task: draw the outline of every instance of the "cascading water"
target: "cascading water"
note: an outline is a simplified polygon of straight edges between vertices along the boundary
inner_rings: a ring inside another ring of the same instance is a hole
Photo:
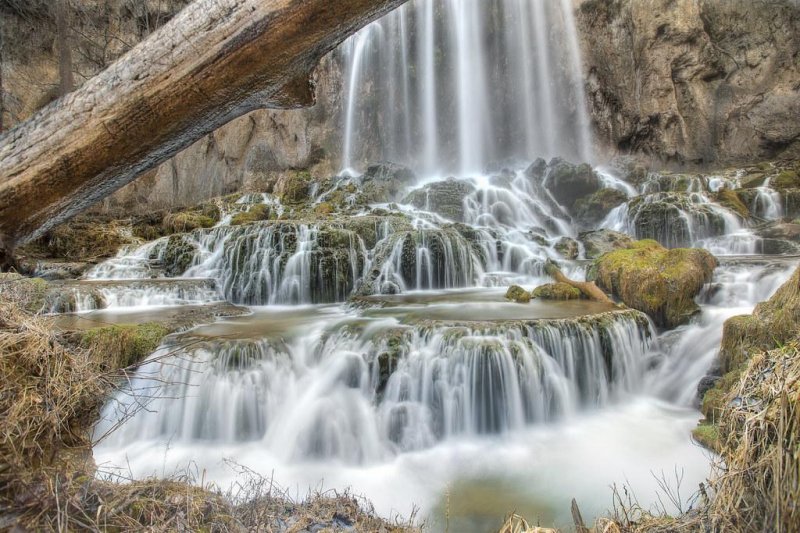
[[[342,61],[346,79],[342,168],[349,173],[362,172],[368,161],[389,160],[409,165],[427,176],[454,173],[461,176],[481,174],[488,168],[545,157],[562,156],[573,160],[592,161],[592,150],[581,68],[581,55],[570,1],[478,0],[415,0],[353,36],[342,48]]]
[[[228,206],[216,226],[125,249],[117,257],[95,267],[60,310],[85,311],[108,306],[105,320],[121,309],[227,301],[250,306],[248,316],[215,322],[169,337],[105,411],[97,436],[124,423],[94,450],[99,465],[135,476],[168,475],[192,462],[220,486],[235,479],[223,462],[227,458],[299,489],[320,484],[364,492],[384,515],[421,505],[433,530],[447,528],[440,519],[447,512],[453,531],[486,531],[510,510],[505,504],[551,525],[570,524],[569,501],[576,496],[585,513],[595,516],[606,510],[609,483],[627,481],[644,501],[656,488],[651,473],[685,467],[687,487],[705,479],[709,461],[688,437],[700,414],[694,408],[697,386],[713,362],[725,319],[768,297],[792,271],[790,261],[769,268],[758,262],[727,257],[699,299],[703,311],[691,324],[660,334],[643,314],[589,301],[514,304],[503,300],[504,288],[513,283],[532,286],[547,282],[544,263],[556,259],[570,278],[584,278],[587,267],[575,200],[558,188],[560,178],[589,179],[589,192],[612,193],[619,205],[598,225],[671,246],[704,246],[719,254],[757,253],[759,241],[745,216],[720,203],[720,192],[739,187],[738,178],[651,175],[637,186],[620,179],[611,170],[571,167],[564,178],[562,161],[530,161],[539,156],[562,156],[586,162],[592,159],[577,35],[570,0],[415,0],[351,38],[337,53],[345,68],[342,175],[312,185],[309,206],[283,205],[269,194],[249,194]],[[760,217],[777,220],[785,211],[768,180],[750,192],[751,210]],[[395,180],[364,168],[376,160],[393,160],[414,168]],[[255,209],[270,215],[239,226],[234,216]],[[480,508],[499,494],[504,500],[489,509]],[[324,216],[339,198],[339,213]]]

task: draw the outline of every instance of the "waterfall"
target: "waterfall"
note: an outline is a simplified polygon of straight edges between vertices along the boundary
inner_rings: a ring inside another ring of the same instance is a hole
[[[572,160],[592,161],[590,126],[584,92],[580,50],[571,3],[517,0],[416,0],[360,31],[348,41],[341,56],[346,79],[342,168],[349,173],[363,169],[368,161],[389,160],[412,166],[425,175],[477,175],[505,164],[530,161],[538,157],[562,156]]]
[[[414,327],[400,326],[378,319],[368,319],[368,324],[354,329],[351,321],[336,317],[297,336],[206,340],[202,329],[171,338],[138,373],[131,386],[110,403],[97,430],[101,434],[143,401],[147,407],[116,432],[110,444],[121,444],[132,439],[175,441],[210,441],[229,444],[257,441],[285,460],[336,459],[350,463],[370,463],[400,453],[423,449],[456,437],[499,434],[574,415],[577,411],[604,406],[616,395],[638,391],[646,368],[654,334],[647,318],[631,310],[581,319],[469,324],[430,322]]]

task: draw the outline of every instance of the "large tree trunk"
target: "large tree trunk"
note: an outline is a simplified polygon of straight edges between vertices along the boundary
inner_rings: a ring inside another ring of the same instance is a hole
[[[364,25],[402,4],[407,0],[197,0],[182,11],[173,20],[81,88],[45,108],[29,120],[0,136],[0,255],[82,211],[232,119],[261,107],[290,108],[311,105],[314,98],[310,76],[320,58]]]

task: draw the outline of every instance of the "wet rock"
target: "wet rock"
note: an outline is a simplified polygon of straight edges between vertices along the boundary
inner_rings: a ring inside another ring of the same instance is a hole
[[[545,177],[547,170],[548,166],[546,161],[542,158],[538,158],[526,169],[525,174],[528,178],[533,180],[537,182],[541,182]]]
[[[602,188],[602,182],[589,164],[571,164],[559,158],[554,158],[549,164],[544,178],[543,185],[553,196],[557,202],[568,209],[573,209],[577,200],[593,194]]]
[[[579,255],[579,246],[578,242],[571,238],[567,237],[562,237],[554,246],[555,250],[565,258],[571,260],[577,259]]]
[[[277,190],[279,199],[285,204],[296,204],[308,201],[310,195],[313,178],[310,172],[306,171],[291,171],[286,176],[278,185]]]
[[[628,306],[647,313],[659,327],[674,328],[686,322],[700,310],[694,299],[706,283],[710,281],[718,261],[707,251],[700,249],[680,249],[668,250],[654,241],[638,241],[628,248],[606,254],[596,261],[596,282],[599,287],[619,298]]]
[[[475,191],[474,186],[468,182],[450,178],[446,180],[429,184],[410,193],[402,202],[410,204],[417,208],[436,213],[447,219],[462,223],[464,219],[464,199]]]
[[[546,300],[574,300],[581,299],[583,296],[580,290],[565,283],[555,283],[553,284],[548,284],[537,287],[532,293],[532,298]]]
[[[521,287],[516,285],[512,285],[507,291],[505,297],[507,299],[517,303],[529,303],[531,299],[531,293],[530,293]]]
[[[587,197],[583,198],[577,200],[574,207],[575,217],[576,221],[582,226],[586,228],[592,228],[597,226],[613,209],[626,202],[628,198],[626,194],[620,190],[608,188],[604,188]]]
[[[744,218],[748,218],[750,215],[750,211],[747,205],[743,200],[743,196],[740,196],[737,191],[727,188],[723,188],[716,193],[713,197],[715,202]]]
[[[636,237],[640,239],[652,239],[668,247],[681,247],[693,245],[692,240],[724,235],[725,231],[725,218],[722,209],[702,200],[700,195],[681,193],[660,193],[636,198],[629,202],[629,218],[632,222]]]
[[[762,226],[755,230],[756,235],[762,238],[761,245],[761,253],[768,255],[783,255],[794,254],[800,252],[800,224],[776,221]]]
[[[584,246],[585,254],[587,259],[595,259],[606,253],[616,250],[629,247],[635,240],[626,234],[606,229],[600,230],[586,232],[579,234],[579,240]]]
[[[360,179],[359,200],[365,204],[394,202],[399,201],[403,193],[416,182],[417,178],[413,171],[408,168],[398,164],[389,162],[385,162],[369,167]]]
[[[781,191],[781,195],[784,207],[785,216],[794,219],[800,217],[800,188]]]
[[[189,240],[180,235],[174,235],[168,238],[167,244],[159,258],[163,265],[165,274],[170,277],[176,277],[182,275],[192,265],[197,249],[196,245]]]

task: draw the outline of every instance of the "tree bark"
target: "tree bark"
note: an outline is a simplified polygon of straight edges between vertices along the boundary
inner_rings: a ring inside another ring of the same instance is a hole
[[[572,280],[565,275],[555,263],[549,260],[545,266],[545,272],[558,283],[564,283],[580,290],[583,295],[592,300],[613,305],[617,305],[608,296],[608,295],[593,282],[580,282]]]
[[[97,202],[232,119],[259,108],[293,108],[311,105],[314,101],[311,73],[322,57],[359,29],[407,0],[196,0],[160,29],[103,72],[77,90],[41,110],[35,116],[0,136],[0,255],[41,234]]]

